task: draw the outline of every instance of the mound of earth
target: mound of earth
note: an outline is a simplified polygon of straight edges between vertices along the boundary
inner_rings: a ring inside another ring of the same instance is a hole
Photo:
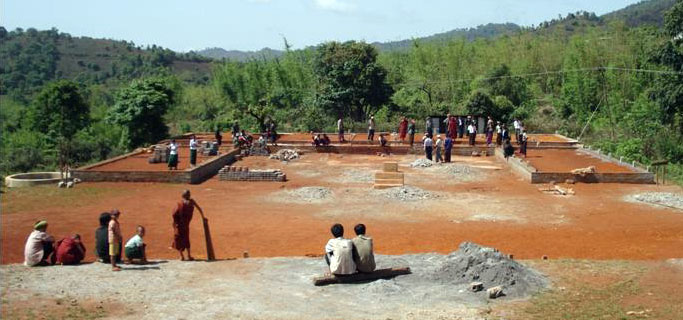
[[[381,190],[375,190],[376,193],[385,197],[392,200],[405,201],[413,201],[434,199],[440,197],[440,195],[422,189],[417,187],[409,186],[404,186],[402,187],[397,187]]]
[[[482,282],[485,290],[497,286],[503,286],[504,295],[515,298],[524,297],[548,286],[548,280],[542,274],[509,258],[504,254],[493,248],[485,247],[469,242],[461,243],[458,250],[447,255],[444,261],[440,262],[431,275],[433,281],[443,284],[460,285],[475,282]]]
[[[683,194],[667,193],[650,192],[650,193],[637,194],[630,196],[631,199],[636,201],[668,207],[683,210]]]

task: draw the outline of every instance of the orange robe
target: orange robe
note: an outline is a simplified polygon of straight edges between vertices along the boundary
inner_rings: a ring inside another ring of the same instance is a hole
[[[179,250],[190,249],[189,227],[193,216],[194,207],[194,203],[192,199],[190,202],[186,203],[182,201],[178,203],[177,207],[173,213],[174,240],[172,245],[175,249]]]

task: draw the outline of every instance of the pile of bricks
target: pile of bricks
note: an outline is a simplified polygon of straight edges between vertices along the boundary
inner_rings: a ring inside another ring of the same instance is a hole
[[[374,189],[384,189],[396,187],[402,187],[404,184],[404,173],[398,171],[398,162],[385,162],[381,172],[375,172],[375,180]]]
[[[261,142],[257,141],[255,141],[252,145],[249,151],[249,155],[254,156],[269,156],[270,153],[265,141]]]
[[[198,151],[203,155],[206,156],[214,156],[218,154],[218,146],[217,142],[203,141],[202,142]]]
[[[250,170],[246,167],[230,166],[225,166],[219,171],[218,176],[219,180],[226,181],[269,181],[282,182],[286,181],[286,175],[281,171],[276,169],[262,170]]]
[[[168,162],[168,157],[170,153],[170,151],[167,146],[168,145],[162,144],[157,144],[159,145],[154,145],[152,146],[153,152],[152,156],[148,158],[148,162],[151,163],[164,163]]]

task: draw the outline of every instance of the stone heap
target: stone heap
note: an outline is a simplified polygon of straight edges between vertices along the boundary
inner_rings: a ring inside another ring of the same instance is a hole
[[[162,144],[159,144],[151,146],[152,152],[152,156],[148,158],[148,162],[151,163],[164,163],[168,162],[168,158],[170,151],[167,146],[168,145]]]
[[[258,170],[251,170],[247,167],[226,166],[219,171],[218,176],[219,180],[224,181],[267,181],[282,182],[286,181],[286,175],[281,171],[276,169]]]
[[[398,162],[384,162],[383,165],[383,171],[375,173],[375,180],[374,189],[384,189],[396,187],[400,187],[404,186],[404,173],[398,171]]]
[[[215,142],[206,141],[202,141],[200,145],[199,152],[197,152],[205,156],[214,156],[218,154],[218,144]]]
[[[249,153],[249,155],[254,156],[269,156],[270,154],[269,150],[265,141],[261,142],[257,141],[255,141],[250,148]]]

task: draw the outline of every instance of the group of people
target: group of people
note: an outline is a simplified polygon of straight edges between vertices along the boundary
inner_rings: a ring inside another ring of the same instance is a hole
[[[172,139],[167,147],[168,153],[167,163],[169,170],[178,170],[179,158],[178,152],[180,145],[175,139]],[[195,168],[197,161],[197,155],[199,144],[195,135],[191,135],[189,143],[190,157],[190,166]],[[221,133],[217,132],[218,136]]]
[[[350,275],[358,272],[367,273],[374,271],[376,266],[374,256],[373,242],[372,238],[366,235],[366,228],[364,224],[357,224],[354,228],[357,237],[350,239],[344,238],[344,227],[338,223],[331,226],[331,232],[333,236],[325,246],[325,253],[324,257],[332,275]]]
[[[314,147],[326,146],[330,145],[331,141],[327,134],[323,133],[316,133],[312,131],[310,132],[311,136],[311,145],[316,146]]]
[[[79,264],[85,257],[86,248],[82,242],[80,235],[76,234],[56,241],[54,237],[47,233],[48,222],[44,220],[35,223],[32,231],[25,244],[24,259],[24,264],[28,266],[47,266],[56,264],[65,265],[72,265]],[[116,209],[102,213],[99,218],[100,227],[95,230],[95,239],[96,255],[100,262],[111,264],[112,271],[120,271],[121,269],[118,265],[122,260],[122,249],[123,239],[119,219],[121,212]],[[194,260],[190,251],[189,227],[193,216],[194,208],[198,209],[203,219],[205,219],[203,211],[191,196],[190,190],[185,190],[182,194],[182,200],[175,206],[172,214],[174,235],[172,246],[178,251],[181,260]],[[146,246],[143,240],[145,233],[145,227],[137,224],[134,235],[128,239],[123,248],[126,263],[141,264],[147,263]],[[187,259],[183,253],[187,251]]]

